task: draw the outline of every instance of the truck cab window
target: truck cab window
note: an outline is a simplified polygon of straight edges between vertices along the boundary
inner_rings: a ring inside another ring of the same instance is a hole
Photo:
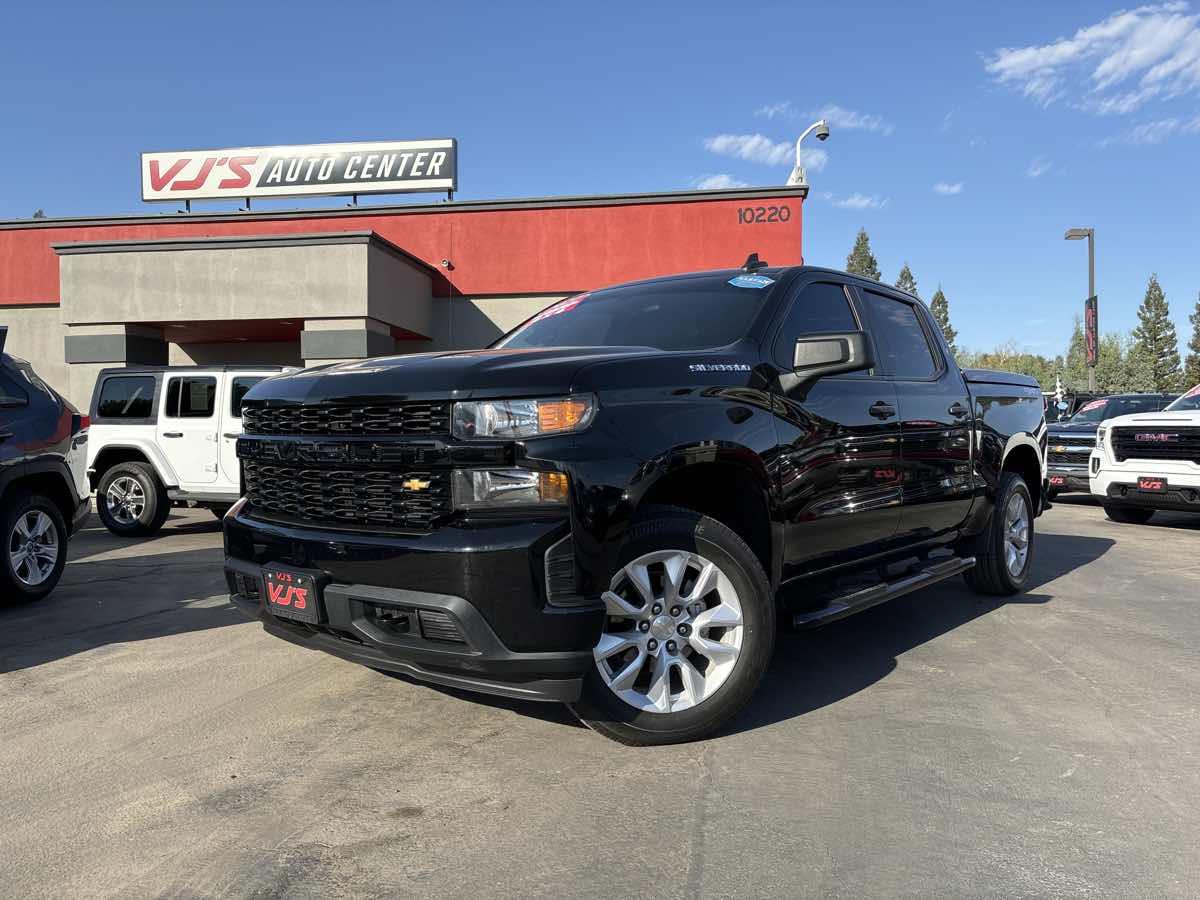
[[[872,320],[882,365],[888,375],[903,378],[925,379],[934,377],[938,369],[936,358],[915,308],[910,304],[869,290],[862,292],[868,312]]]
[[[819,282],[804,286],[793,299],[774,347],[774,355],[779,365],[791,369],[796,340],[806,335],[821,333],[853,332],[860,329],[852,311],[843,285],[831,282]]]

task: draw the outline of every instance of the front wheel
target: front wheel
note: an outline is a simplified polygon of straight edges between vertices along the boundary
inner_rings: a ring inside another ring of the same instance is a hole
[[[1001,477],[994,508],[987,527],[971,544],[970,553],[976,557],[976,566],[965,573],[967,584],[978,593],[992,595],[1013,595],[1024,589],[1032,564],[1034,543],[1033,506],[1028,487],[1020,476],[1012,472],[1005,472]]]
[[[0,601],[28,602],[43,598],[53,590],[62,576],[67,554],[67,530],[60,509],[48,498],[38,494],[21,492],[12,497],[0,515],[0,533],[3,537],[3,559],[0,563]]]
[[[634,746],[681,743],[709,735],[748,704],[769,663],[775,639],[775,611],[768,580],[758,559],[738,535],[720,522],[692,511],[671,507],[656,507],[630,528],[619,558],[620,567],[603,596],[606,612],[602,634],[593,651],[594,665],[585,679],[582,697],[572,708],[587,726],[617,741]]]
[[[1153,517],[1155,510],[1142,507],[1110,505],[1104,505],[1106,516],[1114,522],[1125,524],[1145,524]]]

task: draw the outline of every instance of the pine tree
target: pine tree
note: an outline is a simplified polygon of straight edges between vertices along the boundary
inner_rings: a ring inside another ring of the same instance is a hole
[[[1099,353],[1096,369],[1096,379],[1097,389],[1102,392],[1117,393],[1127,390],[1125,383],[1127,373],[1126,362],[1126,353],[1123,336],[1119,333],[1110,333],[1103,336],[1099,343]]]
[[[1138,388],[1160,392],[1177,391],[1181,378],[1180,361],[1176,331],[1170,317],[1168,303],[1155,275],[1151,275],[1142,304],[1138,310],[1139,325],[1132,331],[1136,347],[1134,353],[1138,357],[1139,379],[1144,385],[1148,376],[1149,385]]]
[[[39,208],[33,213],[32,218],[37,219],[43,219],[47,217],[43,209]]]
[[[895,287],[912,295],[919,297],[917,283],[906,261],[903,267],[896,282]]]
[[[940,285],[939,285],[930,302],[930,309],[943,334],[943,335],[953,354],[958,355],[958,349],[955,342],[957,334],[956,330],[952,327],[949,316],[948,301]],[[908,271],[907,264],[901,275]],[[915,293],[915,281],[912,293]]]
[[[881,281],[881,275],[877,262],[871,250],[868,236],[865,228],[860,228],[853,249],[847,258],[846,267],[846,272]]]
[[[1185,366],[1182,388],[1186,390],[1200,384],[1200,295],[1198,295],[1194,312],[1189,315],[1189,320],[1193,327],[1193,333],[1188,345],[1188,353]]]

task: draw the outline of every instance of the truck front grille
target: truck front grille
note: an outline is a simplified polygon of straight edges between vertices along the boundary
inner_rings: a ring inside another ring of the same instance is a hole
[[[449,433],[450,407],[448,402],[420,402],[413,401],[376,405],[307,404],[273,407],[246,405],[241,413],[244,434],[283,436],[299,435],[320,436],[357,436],[444,435]]]
[[[1119,427],[1112,430],[1111,440],[1114,456],[1118,462],[1134,459],[1145,460],[1189,461],[1200,464],[1200,427],[1190,426],[1148,426],[1141,427]]]
[[[1057,464],[1086,466],[1095,444],[1095,439],[1094,435],[1078,436],[1062,436],[1050,435],[1048,442],[1049,449],[1047,462],[1051,465]]]
[[[451,510],[449,471],[394,471],[373,469],[328,467],[322,468],[260,462],[243,459],[245,490],[252,510],[260,515],[304,520],[306,524],[351,528],[390,528],[409,531],[429,531],[434,520]]]

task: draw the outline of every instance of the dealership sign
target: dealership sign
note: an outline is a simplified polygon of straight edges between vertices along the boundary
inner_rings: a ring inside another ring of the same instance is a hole
[[[264,147],[248,147],[218,150],[143,153],[141,157],[142,197],[146,201],[360,194],[456,190],[456,142],[453,138],[413,141],[365,142]]]

